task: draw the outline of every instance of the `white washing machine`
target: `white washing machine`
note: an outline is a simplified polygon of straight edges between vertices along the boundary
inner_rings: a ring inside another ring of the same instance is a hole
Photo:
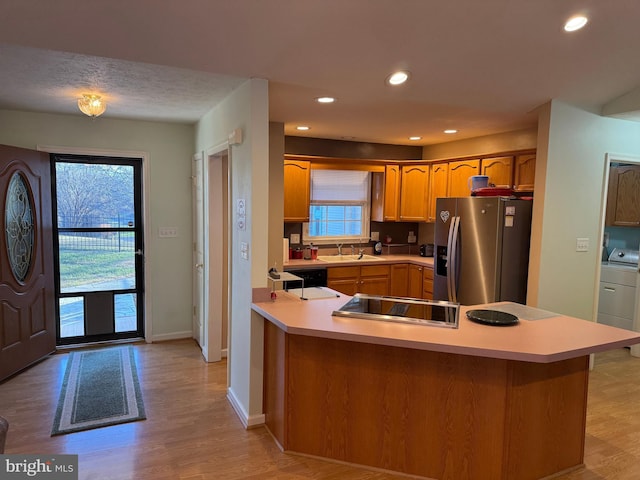
[[[602,263],[601,270],[598,315],[598,322],[620,328],[632,330],[635,311],[635,305],[638,271],[638,262],[639,252],[634,250],[614,248],[607,261]]]

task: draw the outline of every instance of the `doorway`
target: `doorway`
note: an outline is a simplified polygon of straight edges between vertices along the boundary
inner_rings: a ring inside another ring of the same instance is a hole
[[[193,322],[194,336],[200,345],[205,361],[210,362],[220,361],[227,353],[229,306],[230,294],[228,286],[230,281],[229,256],[229,222],[230,168],[228,143],[208,150],[204,156],[194,155],[193,164],[194,254],[193,279],[194,291]]]
[[[607,154],[605,160],[605,169],[602,207],[601,234],[602,261],[606,261],[611,253],[628,250],[637,251],[640,243],[640,227],[637,222],[639,213],[637,184],[640,173],[640,157],[612,154]],[[605,267],[599,263],[597,303],[594,313],[599,322],[622,328],[629,328],[634,331],[640,331],[640,273],[637,266],[625,266],[621,263],[611,263]],[[640,345],[631,346],[631,355],[640,356]]]
[[[142,159],[53,154],[51,163],[53,193],[55,290],[57,314],[57,345],[64,345],[136,338],[144,338],[144,245],[142,205]]]

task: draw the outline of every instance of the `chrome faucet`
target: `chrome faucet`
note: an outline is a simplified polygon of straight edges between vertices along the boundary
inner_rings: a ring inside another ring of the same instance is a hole
[[[337,243],[339,244],[336,244],[338,251],[338,255],[342,255],[342,248],[343,244],[341,243]]]

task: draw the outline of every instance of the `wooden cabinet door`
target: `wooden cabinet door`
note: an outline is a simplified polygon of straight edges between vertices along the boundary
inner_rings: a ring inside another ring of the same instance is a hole
[[[502,156],[504,157],[483,158],[481,162],[481,174],[489,176],[489,184],[498,187],[512,188],[513,170],[513,156]]]
[[[310,192],[310,161],[302,161],[284,160],[284,222],[305,222],[309,221]]]
[[[514,189],[517,191],[534,191],[536,158],[536,154],[523,154],[515,156],[514,179]]]
[[[401,179],[400,168],[398,165],[385,165],[385,173],[379,172],[372,173],[372,191],[371,202],[372,206],[371,219],[378,222],[391,221],[395,221],[399,220],[400,186]]]
[[[615,166],[610,168],[608,195],[606,213],[606,224],[613,226],[630,226],[637,227],[640,223],[640,166],[636,165],[630,165],[626,166]]]
[[[448,197],[465,197],[470,196],[471,192],[469,188],[469,177],[479,174],[480,168],[480,159],[475,159],[471,160],[449,162],[448,189]]]
[[[390,287],[389,291],[391,296],[407,297],[408,293],[408,276],[409,264],[395,264],[390,266]]]
[[[432,300],[433,298],[433,288],[434,272],[433,267],[423,267],[423,293],[422,298]]]
[[[449,167],[448,163],[443,163],[439,164],[435,164],[431,165],[431,168],[428,193],[429,191],[428,222],[434,222],[436,217],[436,199],[446,197],[448,196],[448,175]]]
[[[408,166],[403,166],[401,170],[400,218],[403,221],[427,221],[428,215],[428,189],[429,169],[429,165],[412,165]]]
[[[408,282],[408,297],[415,298],[422,298],[423,292],[423,267],[421,266],[411,264],[409,265]]]
[[[327,267],[327,285],[328,287],[347,295],[353,295],[358,292],[360,267],[356,266],[347,266],[343,267]]]
[[[389,295],[390,268],[389,265],[364,265],[360,267],[360,273],[359,292],[374,295]]]

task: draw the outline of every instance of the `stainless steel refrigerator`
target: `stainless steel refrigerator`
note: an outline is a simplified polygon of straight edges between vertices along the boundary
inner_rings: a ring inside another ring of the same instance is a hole
[[[527,200],[509,199],[505,197],[467,197],[463,198],[437,198],[436,211],[434,265],[434,299],[455,302],[465,305],[472,305],[503,301],[526,303],[526,296],[531,225],[532,201]]]

